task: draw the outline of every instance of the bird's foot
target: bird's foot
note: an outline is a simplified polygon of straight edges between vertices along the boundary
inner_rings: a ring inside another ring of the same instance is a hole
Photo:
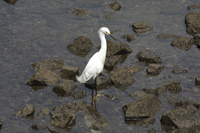
[[[100,96],[104,96],[101,94],[103,92],[99,92],[99,93],[95,95],[94,100],[96,101]]]

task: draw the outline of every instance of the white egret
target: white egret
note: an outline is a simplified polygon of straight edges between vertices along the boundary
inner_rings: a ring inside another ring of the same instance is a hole
[[[106,27],[101,27],[98,32],[99,34],[99,35],[101,42],[101,49],[92,56],[86,66],[84,70],[80,76],[76,76],[77,81],[79,81],[81,83],[86,83],[87,81],[91,79],[95,80],[95,79],[102,71],[104,66],[106,55],[107,47],[107,43],[105,37],[105,35],[109,35],[116,40],[110,33],[110,30]]]

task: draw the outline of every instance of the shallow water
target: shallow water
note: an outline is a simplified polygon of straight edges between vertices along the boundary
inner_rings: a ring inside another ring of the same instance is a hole
[[[69,101],[70,102],[80,101],[74,99],[72,96],[63,98],[58,97],[52,90],[52,85],[37,91],[35,91],[24,83],[36,72],[29,66],[34,62],[46,59],[63,59],[66,65],[77,67],[83,69],[90,57],[97,51],[96,47],[99,46],[100,42],[97,32],[100,27],[104,26],[108,27],[111,31],[120,30],[113,34],[117,39],[130,45],[133,52],[129,55],[123,64],[117,66],[128,67],[134,64],[144,67],[143,71],[134,75],[135,82],[124,91],[112,87],[108,89],[99,91],[103,94],[113,95],[122,100],[117,101],[113,101],[104,96],[100,97],[96,102],[97,110],[100,115],[108,117],[109,123],[109,132],[146,132],[152,127],[157,131],[164,132],[161,127],[160,122],[161,115],[174,107],[167,103],[166,98],[161,97],[162,107],[155,118],[157,122],[147,127],[142,127],[126,124],[124,120],[124,116],[122,112],[122,107],[126,104],[136,99],[132,97],[128,97],[128,93],[138,91],[142,88],[153,88],[157,86],[162,86],[165,81],[179,80],[183,89],[181,93],[174,96],[176,97],[190,99],[200,101],[199,92],[199,88],[195,87],[195,79],[196,75],[200,74],[200,58],[199,60],[200,53],[194,44],[189,51],[185,51],[175,48],[170,45],[173,39],[161,40],[157,38],[158,33],[174,34],[193,38],[186,33],[185,16],[187,12],[200,12],[200,9],[190,10],[186,9],[188,5],[195,4],[200,4],[199,0],[167,0],[163,1],[157,0],[137,0],[133,1],[127,0],[117,0],[122,6],[121,11],[113,11],[107,6],[114,1],[72,0],[65,1],[61,0],[20,0],[14,5],[8,4],[1,0],[0,7],[0,61],[0,117],[3,124],[1,132],[36,132],[31,129],[34,120],[29,121],[28,119],[18,118],[11,116],[27,104],[33,104],[36,110],[35,115],[39,112],[42,106],[50,109],[56,105],[62,105]],[[146,76],[146,66],[138,62],[136,54],[147,49],[152,50],[156,55],[160,57],[165,67],[159,76],[155,77]],[[67,45],[79,36],[85,36],[91,39],[95,46],[85,58],[82,58],[73,54],[67,49]],[[139,38],[128,43],[121,35],[133,33],[131,24],[140,21],[148,22],[153,28],[153,30],[144,34],[140,34]],[[88,132],[92,131],[86,125],[82,115],[78,115],[76,126],[69,132],[81,131]],[[90,13],[86,16],[81,18],[76,17],[72,12],[75,8],[80,8],[85,9]],[[84,85],[79,85],[77,90],[83,90],[87,92],[87,97],[81,99],[91,105],[91,90],[87,89]],[[187,74],[178,74],[176,75],[171,73],[172,69],[182,67],[188,69]],[[106,13],[114,13],[113,18],[108,20],[104,18]],[[45,124],[43,120],[38,120],[40,123]],[[108,40],[113,41],[112,38],[107,37]],[[49,132],[47,129],[42,132]]]

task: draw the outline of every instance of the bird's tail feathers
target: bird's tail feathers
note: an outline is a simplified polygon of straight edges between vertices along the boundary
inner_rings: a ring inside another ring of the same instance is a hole
[[[76,80],[80,82],[81,83],[85,83],[82,79],[82,75],[78,76],[76,74]]]

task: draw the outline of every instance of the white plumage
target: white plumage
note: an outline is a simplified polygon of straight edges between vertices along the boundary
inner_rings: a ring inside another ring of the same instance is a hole
[[[106,38],[105,40],[105,35],[109,35],[115,39],[114,37],[110,35],[110,30],[108,28],[104,27],[103,27],[98,30],[100,31],[98,31],[101,42],[101,49],[92,56],[86,66],[84,70],[80,76],[76,76],[77,81],[79,81],[81,83],[85,83],[92,78],[95,79],[97,75],[98,76],[102,71],[104,66],[106,55],[107,47]]]

